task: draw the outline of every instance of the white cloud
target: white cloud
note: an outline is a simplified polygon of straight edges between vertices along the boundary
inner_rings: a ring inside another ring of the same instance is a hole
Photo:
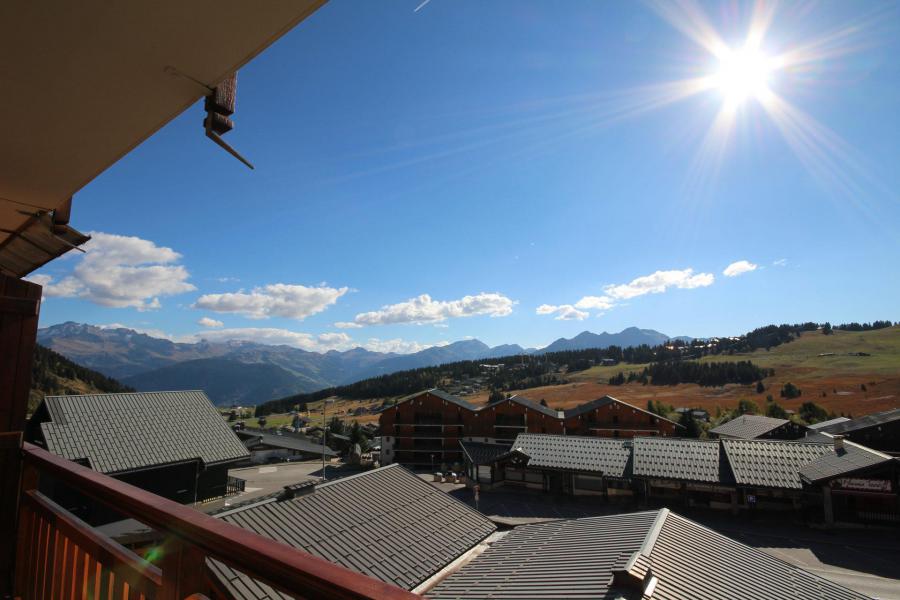
[[[574,306],[580,309],[605,311],[610,309],[615,306],[615,302],[612,298],[605,296],[585,296],[578,301]]]
[[[574,306],[569,304],[561,305],[556,305],[542,304],[536,310],[536,314],[541,315],[545,315],[556,314],[555,320],[583,320],[589,316],[588,312],[578,310]]]
[[[759,266],[746,260],[742,260],[731,263],[724,269],[723,274],[728,277],[735,277],[756,270]]]
[[[239,291],[234,293],[206,294],[197,299],[193,307],[221,313],[234,313],[241,314],[253,319],[264,319],[275,316],[301,320],[321,312],[334,303],[350,289],[346,287],[335,288],[324,285],[313,287],[277,283],[255,288],[250,292]]]
[[[120,323],[110,323],[97,325],[99,329],[126,329],[155,338],[164,339],[174,342],[192,343],[196,341],[196,337],[190,334],[184,335],[176,335],[157,328],[149,328],[137,326],[133,326]]]
[[[275,328],[233,328],[201,332],[192,337],[194,342],[204,339],[210,342],[246,341],[270,345],[286,345],[312,352],[326,352],[331,350],[344,351],[359,347],[376,352],[392,352],[402,354],[417,352],[433,346],[447,345],[446,340],[433,344],[426,344],[397,338],[386,340],[371,338],[364,342],[355,341],[348,334],[341,332],[327,332],[318,335]]]
[[[775,266],[783,267],[787,266],[788,262],[789,261],[785,258],[774,260],[772,264]]]
[[[367,342],[362,346],[366,349],[375,352],[406,354],[421,351],[431,347],[448,345],[450,343],[444,340],[434,344],[423,344],[413,341],[403,340],[398,338],[387,340],[381,340],[377,338],[369,338]]]
[[[379,310],[357,314],[352,323],[343,322],[335,325],[342,327],[412,323],[418,324],[442,322],[449,318],[469,317],[479,315],[488,315],[494,317],[501,317],[511,314],[514,301],[499,293],[480,293],[475,295],[468,295],[458,300],[446,301],[433,300],[430,295],[424,294],[400,303],[384,306]]]
[[[588,310],[596,310],[598,316],[620,304],[622,300],[626,300],[648,294],[662,293],[671,288],[692,289],[712,285],[716,279],[712,273],[694,273],[692,268],[680,270],[657,271],[649,275],[636,278],[626,284],[613,284],[604,287],[604,296],[584,296],[574,304],[553,305],[545,304],[539,306],[536,311],[539,315],[555,314],[557,320],[583,320],[589,316]]]
[[[335,327],[343,329],[358,328],[362,328],[363,325],[352,322],[335,322],[334,325]]]
[[[212,342],[239,341],[247,341],[269,345],[286,345],[309,351],[322,352],[334,349],[341,350],[349,349],[358,346],[347,334],[339,333],[325,333],[317,335],[276,328],[249,328],[234,328],[205,331],[195,335],[195,341],[202,339]]]
[[[639,277],[626,284],[605,286],[604,291],[607,296],[615,300],[625,300],[648,294],[662,293],[672,287],[683,289],[692,289],[711,285],[714,281],[714,275],[710,273],[699,273],[695,275],[692,268],[680,270],[657,271],[650,275]]]
[[[77,297],[84,298],[103,306],[120,308],[131,307],[141,310],[151,310],[161,307],[159,297],[173,295],[195,290],[195,286],[187,282],[189,274],[184,266],[176,264],[181,258],[180,254],[167,247],[157,246],[151,241],[131,236],[124,236],[99,232],[91,232],[92,239],[81,247],[86,251],[70,274],[55,283],[49,275],[34,275],[29,279],[44,286],[44,296],[49,297]]]
[[[201,326],[209,328],[220,328],[224,326],[224,324],[222,321],[214,319],[207,317],[202,317],[196,322]]]

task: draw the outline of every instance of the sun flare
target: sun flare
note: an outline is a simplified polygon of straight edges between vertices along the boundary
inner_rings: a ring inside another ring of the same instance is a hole
[[[757,49],[747,47],[736,50],[729,49],[722,52],[718,59],[718,69],[714,76],[715,87],[722,93],[728,102],[738,104],[752,98],[762,99],[770,93],[769,86],[774,66],[773,60],[763,52]]]

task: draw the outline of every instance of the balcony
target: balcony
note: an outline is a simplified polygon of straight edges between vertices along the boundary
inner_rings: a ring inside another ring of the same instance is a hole
[[[208,569],[207,562],[215,559],[298,599],[413,600],[421,596],[355,572],[196,511],[58,457],[28,443],[19,448],[17,433],[0,435],[0,464],[21,466],[21,484],[19,489],[12,596],[23,600],[51,598],[167,599],[224,599],[229,597]],[[154,528],[165,540],[155,548],[151,561],[140,556],[92,528],[38,491],[39,480],[44,476],[57,480],[127,516]]]

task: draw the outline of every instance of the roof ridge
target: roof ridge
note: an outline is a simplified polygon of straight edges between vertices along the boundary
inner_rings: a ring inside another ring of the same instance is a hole
[[[353,474],[316,484],[316,488],[320,488],[324,489],[333,485],[355,479],[368,474],[384,471],[395,467],[404,468],[398,463],[394,463],[382,466],[374,469],[361,471]]]
[[[885,453],[867,446],[852,441],[846,438],[843,438],[843,442],[845,446],[850,445],[862,450],[886,459],[894,459],[894,457]]]
[[[146,391],[124,392],[106,392],[83,394],[65,394],[49,396],[45,396],[45,401],[49,399],[74,398],[105,396],[129,396],[138,395],[161,394],[186,393],[206,393],[200,389],[190,389],[188,390],[164,390]]]
[[[664,524],[670,513],[669,508],[662,508],[659,511],[639,551],[639,553],[649,558],[651,554]]]

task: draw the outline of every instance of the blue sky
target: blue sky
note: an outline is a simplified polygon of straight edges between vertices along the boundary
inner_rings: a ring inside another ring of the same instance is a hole
[[[71,255],[44,268],[35,279],[46,284],[41,326],[67,321],[124,325],[187,340],[238,338],[290,343],[313,351],[360,346],[405,351],[475,336],[487,343],[538,346],[585,331],[617,331],[632,324],[676,335],[732,335],[772,322],[897,319],[900,197],[900,13],[895,3],[843,2],[796,3],[776,9],[754,55],[765,59],[765,90],[738,94],[720,82],[727,59],[711,54],[698,37],[715,30],[726,47],[742,52],[753,17],[753,4],[661,5],[620,2],[433,1],[359,2],[332,1],[239,72],[236,128],[225,139],[257,165],[251,172],[203,137],[201,103],[187,111],[76,195],[73,224],[96,234],[87,255]],[[730,127],[709,132],[727,104]],[[701,90],[672,82],[701,79]]]

